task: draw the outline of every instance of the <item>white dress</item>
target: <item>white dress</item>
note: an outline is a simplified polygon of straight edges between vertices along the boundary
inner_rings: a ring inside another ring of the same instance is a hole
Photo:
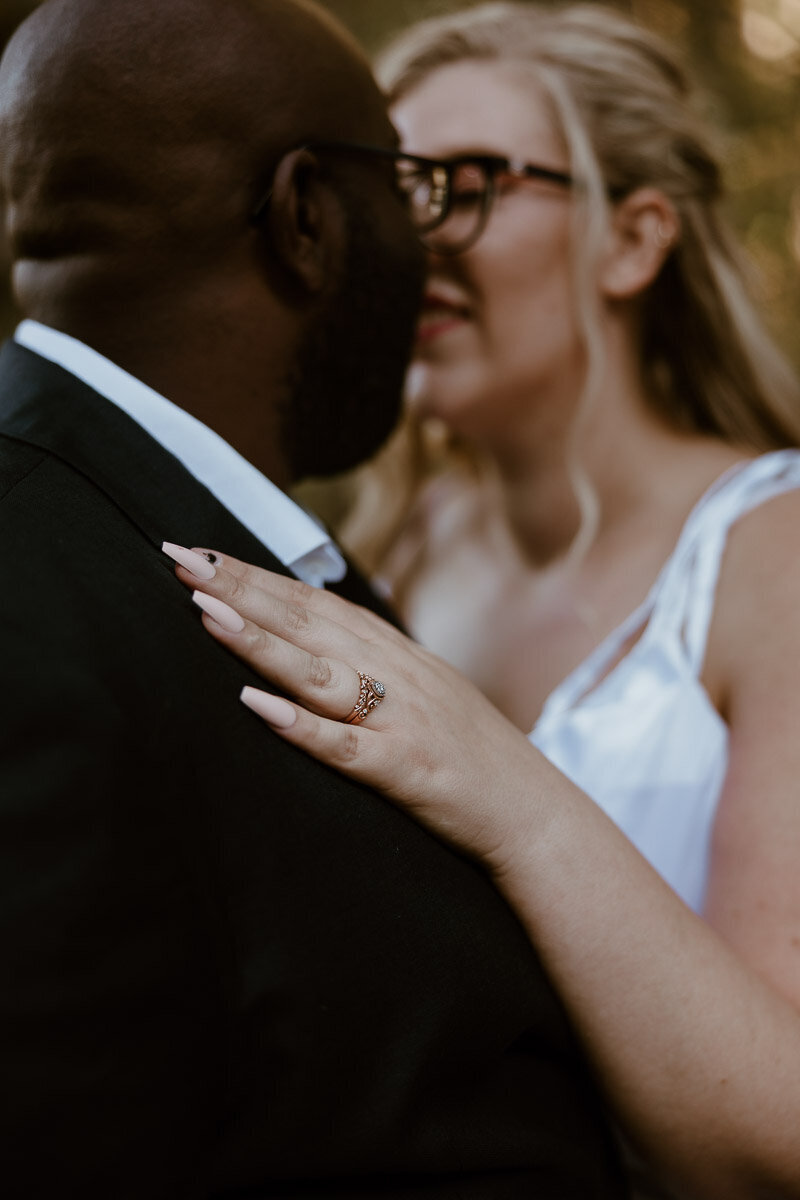
[[[703,496],[689,515],[675,548],[643,604],[552,692],[529,739],[561,770],[600,805],[691,908],[702,911],[707,878],[711,831],[728,761],[728,730],[700,681],[720,565],[730,527],[741,516],[773,496],[800,487],[800,451],[782,449],[729,469]],[[641,637],[609,671],[624,646],[641,629]]]

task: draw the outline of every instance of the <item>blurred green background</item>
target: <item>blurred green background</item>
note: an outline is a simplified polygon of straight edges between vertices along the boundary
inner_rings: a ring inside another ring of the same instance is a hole
[[[754,263],[759,297],[769,323],[791,357],[800,367],[800,0],[616,0],[613,4],[676,43],[695,72],[709,116],[718,130],[721,157],[725,165],[732,218]],[[471,5],[466,0],[324,0],[324,5],[350,27],[369,52],[375,50],[390,33],[417,18]],[[29,0],[0,0],[0,45],[35,4]],[[16,317],[6,284],[5,251],[0,237],[0,335],[8,334]]]

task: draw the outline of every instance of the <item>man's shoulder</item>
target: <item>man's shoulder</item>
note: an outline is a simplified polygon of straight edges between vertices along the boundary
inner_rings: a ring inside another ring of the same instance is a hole
[[[116,526],[130,524],[125,515],[89,476],[46,448],[4,434],[0,430],[0,534],[5,544],[19,542],[28,547],[28,556],[34,552],[40,538],[53,550],[72,540],[89,544],[99,524],[111,517]]]
[[[8,586],[0,589],[0,640],[6,652],[23,662],[53,658],[53,669],[66,670],[71,662],[87,670],[130,657],[132,640],[145,650],[150,641],[162,646],[171,628],[185,618],[188,600],[156,546],[123,508],[88,476],[50,452],[0,435],[0,538]],[[152,611],[151,628],[148,636],[144,612]],[[118,630],[127,629],[127,639],[120,638]]]
[[[37,447],[4,435],[0,432],[0,502],[15,489],[18,485],[35,471],[47,456],[46,452]]]

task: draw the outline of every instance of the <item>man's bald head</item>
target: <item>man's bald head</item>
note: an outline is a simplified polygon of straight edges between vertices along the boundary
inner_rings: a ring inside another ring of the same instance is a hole
[[[46,0],[13,36],[0,65],[0,171],[6,196],[15,292],[22,311],[87,343],[204,421],[279,483],[306,473],[343,470],[376,450],[396,420],[421,286],[422,254],[385,159],[315,152],[306,143],[347,141],[390,146],[397,140],[368,64],[350,36],[310,0]],[[254,220],[254,209],[269,187],[272,196],[262,219]]]
[[[320,10],[303,0],[62,0],[47,0],[25,21],[7,47],[0,70],[0,142],[11,248],[24,301],[27,281],[37,290],[37,265],[82,256],[86,271],[112,264],[119,283],[128,251],[157,255],[163,246],[176,273],[184,259],[225,252],[227,235],[240,227],[242,211],[252,204],[282,152],[302,139],[373,136],[385,143],[392,134],[368,66],[354,42]],[[47,272],[48,288],[61,277]]]

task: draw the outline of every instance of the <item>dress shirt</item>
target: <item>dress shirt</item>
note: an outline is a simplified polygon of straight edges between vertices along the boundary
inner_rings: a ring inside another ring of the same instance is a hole
[[[320,525],[213,430],[79,340],[32,320],[23,320],[14,332],[15,341],[70,372],[124,411],[168,451],[201,483],[295,575],[315,587],[341,580],[348,569],[343,556]]]

